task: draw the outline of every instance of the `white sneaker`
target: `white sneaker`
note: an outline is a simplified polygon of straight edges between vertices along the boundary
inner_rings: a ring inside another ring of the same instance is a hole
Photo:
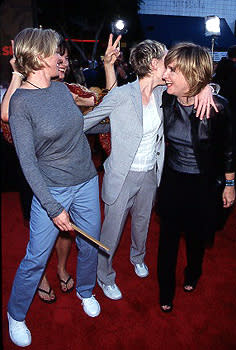
[[[77,292],[76,294],[78,298],[82,300],[82,304],[84,312],[89,316],[91,317],[95,317],[99,315],[101,310],[100,306],[98,302],[94,296],[93,295],[90,297],[89,298],[85,298],[81,297],[79,293]]]
[[[149,271],[147,266],[145,265],[147,264],[142,263],[140,264],[135,264],[134,267],[136,275],[140,277],[141,278],[147,277],[149,275]]]
[[[9,332],[10,338],[14,344],[21,347],[25,347],[31,344],[31,335],[30,331],[27,327],[25,323],[25,321],[17,321],[12,318],[8,312],[7,311],[7,315],[9,324]]]
[[[118,300],[122,298],[122,294],[120,290],[116,284],[115,283],[112,285],[107,285],[103,284],[100,280],[97,280],[98,284],[102,289],[105,295],[109,298],[113,300]]]

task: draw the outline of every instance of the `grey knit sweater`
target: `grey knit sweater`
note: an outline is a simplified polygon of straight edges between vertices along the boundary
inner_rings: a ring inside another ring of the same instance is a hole
[[[59,82],[52,82],[48,88],[40,89],[17,89],[11,98],[9,112],[9,122],[17,154],[24,174],[35,195],[38,199],[43,207],[51,218],[55,217],[60,214],[63,209],[62,205],[56,201],[51,195],[48,187],[64,187],[73,186],[84,182],[92,178],[97,174],[91,158],[90,146],[83,131],[83,116],[74,102],[70,92],[64,84]]]

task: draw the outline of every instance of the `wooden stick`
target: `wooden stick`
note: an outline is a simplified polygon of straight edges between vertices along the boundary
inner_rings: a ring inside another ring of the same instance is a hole
[[[72,223],[71,224],[71,225],[73,228],[75,230],[90,240],[95,243],[99,246],[106,250],[107,251],[111,250],[110,249],[104,245],[99,241],[94,238]]]

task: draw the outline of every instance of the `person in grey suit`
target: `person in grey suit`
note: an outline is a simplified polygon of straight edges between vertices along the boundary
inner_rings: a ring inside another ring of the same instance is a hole
[[[144,261],[146,250],[146,242],[150,218],[157,187],[160,182],[164,159],[164,152],[163,117],[161,105],[162,94],[165,89],[162,77],[165,70],[164,59],[167,52],[165,45],[152,40],[145,40],[132,49],[130,57],[130,62],[134,71],[138,77],[136,81],[113,89],[104,98],[101,104],[85,116],[84,127],[86,131],[97,122],[109,116],[110,120],[111,142],[111,152],[104,164],[104,175],[102,189],[102,198],[105,204],[105,216],[101,232],[101,241],[110,248],[110,255],[99,253],[97,277],[99,285],[107,297],[114,300],[122,298],[122,294],[115,282],[116,273],[112,266],[112,261],[121,237],[123,229],[128,213],[131,213],[131,238],[130,261],[134,266],[135,273],[142,278],[149,275],[148,268]]]

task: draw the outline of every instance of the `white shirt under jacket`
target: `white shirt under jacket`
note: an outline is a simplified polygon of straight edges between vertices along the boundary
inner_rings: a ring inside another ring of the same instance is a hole
[[[158,129],[160,125],[161,120],[156,107],[156,103],[152,92],[149,103],[147,105],[143,105],[143,136],[132,164],[130,170],[140,172],[146,172],[154,168],[156,161],[156,145]]]

